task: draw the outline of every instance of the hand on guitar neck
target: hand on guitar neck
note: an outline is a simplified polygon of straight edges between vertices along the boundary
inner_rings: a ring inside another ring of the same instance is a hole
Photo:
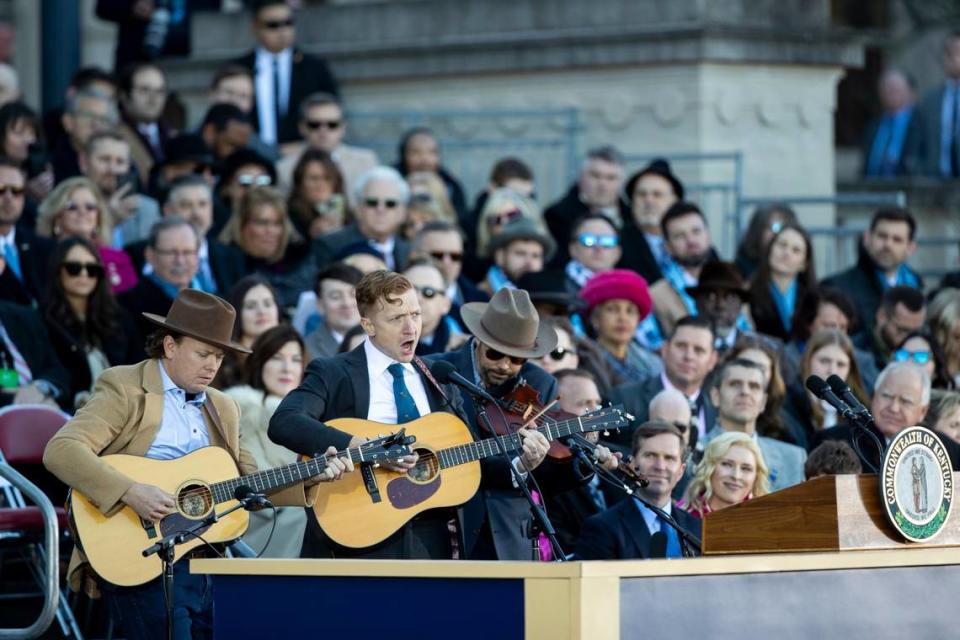
[[[550,447],[550,443],[543,434],[533,428],[527,428],[532,425],[527,424],[516,432],[522,439],[521,460],[523,464],[521,471],[531,471],[540,465],[546,456]]]
[[[416,452],[412,454],[398,458],[396,462],[386,462],[378,463],[384,468],[401,473],[405,473],[416,466],[419,456]],[[368,439],[361,436],[353,436],[348,445],[349,448],[356,448],[370,441]]]
[[[332,446],[326,450],[325,455],[327,459],[327,465],[322,473],[309,479],[304,481],[304,486],[309,487],[322,482],[328,482],[338,480],[342,477],[343,473],[348,473],[354,471],[354,466],[352,460],[348,457],[338,457],[336,448]]]

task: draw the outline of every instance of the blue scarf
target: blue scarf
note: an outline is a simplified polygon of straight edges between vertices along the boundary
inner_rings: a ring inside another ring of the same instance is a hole
[[[895,282],[895,286],[907,286],[915,288],[919,288],[920,284],[919,280],[916,276],[905,263],[898,266]],[[884,291],[891,286],[883,270],[877,269],[877,276],[880,280],[881,288]]]
[[[511,281],[509,279],[500,267],[493,265],[488,271],[487,276],[487,280],[490,285],[492,294],[493,292],[494,294],[503,288],[515,289],[516,285]]]
[[[154,271],[144,276],[156,285],[172,300],[176,299],[179,292],[176,286],[158,277]],[[190,288],[201,289],[199,282],[197,277],[194,277],[190,284]]]
[[[773,282],[770,283],[770,288],[775,305],[787,334],[790,334],[792,330],[792,318],[796,306],[798,286],[796,277],[794,278],[788,288],[786,292],[781,292]]]

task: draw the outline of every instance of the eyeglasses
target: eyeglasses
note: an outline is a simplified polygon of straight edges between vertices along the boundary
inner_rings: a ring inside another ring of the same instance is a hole
[[[394,209],[400,206],[399,200],[393,199],[386,199],[382,200],[375,198],[367,198],[363,200],[365,206],[371,208],[377,208],[381,206],[387,209]]]
[[[922,365],[926,364],[931,361],[932,355],[930,351],[916,351],[912,352],[905,349],[898,349],[894,354],[894,359],[898,362],[906,362],[912,360],[914,363]]]
[[[165,249],[154,249],[154,252],[158,255],[165,258],[180,258],[185,260],[191,258],[198,258],[198,250],[187,250]]]
[[[490,216],[487,220],[488,227],[495,227],[504,225],[512,221],[522,218],[523,214],[519,209],[516,209],[502,213]]]
[[[430,203],[434,200],[431,194],[426,192],[419,192],[411,195],[411,203],[420,203],[425,204]]]
[[[619,243],[618,237],[614,235],[581,234],[578,239],[579,243],[585,247],[616,248]]]
[[[9,194],[18,197],[23,195],[25,191],[24,187],[21,186],[19,187],[12,185],[0,185],[0,195],[5,195]]]
[[[449,252],[437,251],[435,252],[430,252],[429,255],[434,259],[441,262],[445,260],[445,259],[449,259],[454,262],[461,262],[463,258],[463,252]]]
[[[573,349],[569,349],[562,347],[558,347],[552,351],[548,354],[551,359],[555,361],[559,361],[563,359],[567,354],[577,355],[577,351]]]
[[[103,266],[96,263],[73,261],[66,261],[61,264],[62,269],[71,277],[77,277],[83,272],[89,277],[97,279],[103,276],[104,270]]]
[[[266,21],[262,23],[265,28],[271,30],[278,30],[284,28],[289,28],[294,26],[294,22],[293,18],[288,18],[284,20],[274,20]]]
[[[72,202],[68,202],[64,210],[72,213],[76,213],[81,211],[97,213],[99,212],[99,207],[97,203],[90,203],[80,204]]]
[[[486,359],[493,361],[498,361],[504,358],[509,358],[510,362],[515,365],[523,365],[528,359],[523,357],[509,356],[499,351],[493,349],[489,347],[485,347],[486,351]]]
[[[321,128],[325,128],[332,131],[339,129],[342,123],[340,120],[305,120],[304,124],[308,130],[314,131]]]
[[[244,187],[255,186],[271,186],[272,181],[269,175],[261,175],[257,176],[246,174],[242,174],[237,177],[238,184]]]
[[[417,288],[417,291],[427,299],[432,299],[437,296],[441,296],[445,295],[444,292],[436,288],[427,286],[428,287]]]

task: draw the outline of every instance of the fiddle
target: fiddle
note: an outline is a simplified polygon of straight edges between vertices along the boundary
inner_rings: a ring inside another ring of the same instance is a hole
[[[537,420],[544,418],[554,421],[573,419],[578,417],[550,405],[544,406],[538,392],[521,377],[515,386],[501,398],[497,402],[504,415],[492,407],[490,402],[486,401],[483,408],[488,410],[487,414],[495,435],[506,435],[514,433],[532,420],[537,427]],[[565,462],[571,461],[574,455],[567,446],[556,440],[552,440],[546,456],[556,461]]]

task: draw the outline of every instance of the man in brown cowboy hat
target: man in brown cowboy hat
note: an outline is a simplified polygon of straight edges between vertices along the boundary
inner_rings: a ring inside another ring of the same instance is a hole
[[[557,398],[557,383],[553,376],[528,360],[548,354],[557,344],[556,332],[548,325],[541,322],[526,290],[503,288],[487,303],[476,302],[466,304],[460,309],[464,324],[474,337],[458,350],[436,356],[454,364],[459,372],[499,398],[509,394],[522,380],[538,392],[544,405]],[[498,456],[482,461],[483,478],[480,491],[464,512],[464,533],[466,557],[476,559],[527,560],[531,559],[531,544],[526,532],[532,521],[528,505],[514,485],[507,461]],[[537,431],[522,429],[518,432],[524,439],[523,452],[512,460],[513,466],[523,473],[536,469],[535,475],[546,492],[560,492],[586,481],[589,477],[575,474],[572,465],[543,464],[549,444],[544,436]],[[464,412],[475,422],[477,409],[472,398],[464,394]],[[487,436],[484,428],[474,424],[474,432]]]
[[[147,339],[146,351],[150,358],[135,365],[113,367],[101,373],[89,402],[50,440],[44,455],[44,465],[66,484],[87,496],[106,516],[127,505],[146,521],[157,521],[175,510],[174,498],[159,487],[136,482],[99,459],[99,455],[124,454],[162,460],[177,458],[211,444],[228,450],[244,475],[257,471],[254,459],[240,446],[239,413],[236,403],[224,394],[208,386],[216,374],[226,350],[249,352],[230,338],[236,313],[228,302],[199,290],[185,289],[179,292],[166,317],[144,314],[159,329]],[[161,577],[138,587],[122,587],[97,580],[114,616],[120,622],[128,638],[164,637],[167,623]],[[207,576],[189,574],[189,562],[175,564],[175,637],[208,637],[212,634],[212,604]],[[314,500],[302,483],[276,493],[272,499],[276,504],[307,505]],[[71,587],[78,590],[83,582],[84,555],[75,549],[69,572]],[[321,478],[335,479],[352,466],[335,459]]]

